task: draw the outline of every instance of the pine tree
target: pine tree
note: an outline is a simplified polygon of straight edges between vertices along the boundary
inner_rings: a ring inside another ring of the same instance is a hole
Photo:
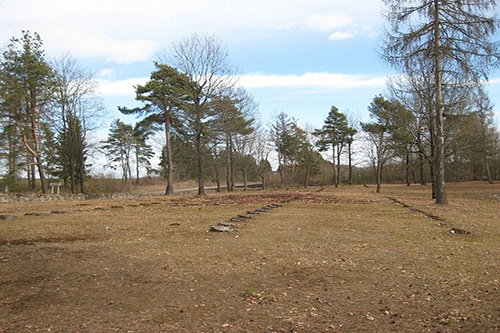
[[[352,132],[349,128],[346,115],[342,113],[333,105],[321,129],[317,129],[314,133],[319,138],[316,144],[320,151],[326,151],[332,148],[333,178],[335,187],[339,187],[340,156],[343,149],[349,140],[349,133]]]
[[[145,106],[138,108],[130,109],[123,107],[119,107],[120,111],[125,114],[135,114],[144,117],[141,121],[141,126],[154,128],[159,125],[163,126],[166,143],[165,152],[166,172],[167,184],[165,194],[170,195],[174,193],[174,180],[173,176],[174,170],[173,155],[171,139],[172,127],[173,123],[178,122],[180,110],[185,107],[186,99],[188,94],[189,80],[186,76],[178,72],[175,68],[157,63],[155,63],[156,70],[151,74],[150,79],[145,85],[136,85],[136,100],[143,102]]]
[[[36,32],[32,34],[28,31],[23,31],[20,39],[12,38],[6,50],[3,54],[3,60],[0,65],[1,71],[0,90],[10,93],[7,99],[11,101],[9,117],[13,117],[19,129],[20,138],[27,152],[28,165],[32,159],[37,168],[43,194],[47,191],[46,175],[44,169],[44,160],[42,152],[42,123],[46,118],[47,105],[51,97],[53,82],[53,71],[45,59],[42,40]],[[28,174],[33,189],[35,185],[34,169]]]

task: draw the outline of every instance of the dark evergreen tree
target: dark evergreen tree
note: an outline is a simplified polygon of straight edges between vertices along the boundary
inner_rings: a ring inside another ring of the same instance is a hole
[[[42,124],[46,119],[46,109],[51,97],[53,82],[53,71],[45,59],[42,40],[36,32],[32,34],[28,31],[22,31],[23,35],[20,39],[12,38],[3,55],[3,60],[0,65],[1,78],[0,83],[0,88],[4,95],[3,101],[8,103],[9,112],[19,129],[20,139],[23,143],[27,153],[27,165],[36,165],[41,185],[42,192],[46,193],[47,187],[41,143],[43,139],[41,130]],[[35,174],[33,166],[27,174],[31,187],[35,188]]]
[[[190,85],[188,77],[178,72],[175,68],[165,65],[155,63],[156,70],[151,74],[150,79],[144,86],[138,85],[136,88],[136,100],[143,102],[145,106],[138,108],[130,109],[123,107],[119,107],[120,111],[125,114],[136,114],[143,117],[141,121],[141,127],[149,127],[154,129],[158,126],[163,126],[166,143],[165,148],[165,160],[167,184],[165,194],[169,195],[174,193],[174,169],[172,145],[171,141],[172,129],[172,124],[180,126],[179,122],[180,112],[181,108],[190,108],[188,97]]]
[[[132,178],[132,171],[131,167],[132,157],[135,142],[134,133],[132,126],[124,123],[120,119],[116,119],[112,122],[107,141],[102,141],[102,149],[104,150],[109,162],[109,166],[114,169],[120,168],[122,176],[122,180],[125,182],[130,182]]]
[[[317,145],[320,151],[326,151],[332,148],[332,157],[334,181],[335,187],[338,187],[339,183],[340,163],[340,156],[343,149],[349,140],[349,128],[346,115],[342,113],[333,105],[321,129],[317,129],[314,133],[318,138]]]

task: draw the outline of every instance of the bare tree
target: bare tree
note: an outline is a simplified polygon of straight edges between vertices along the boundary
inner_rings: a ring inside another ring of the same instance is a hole
[[[272,150],[268,134],[258,128],[254,133],[255,141],[255,145],[254,156],[257,163],[257,173],[261,180],[262,187],[265,191],[267,178],[269,174],[272,170],[271,166],[269,162],[269,155]]]
[[[496,18],[484,14],[492,12],[496,5],[496,0],[460,1],[422,0],[383,0],[387,7],[386,17],[391,27],[385,38],[384,57],[391,64],[404,71],[409,68],[417,66],[424,60],[432,70],[435,108],[436,142],[436,204],[447,204],[445,186],[444,163],[445,159],[443,111],[445,107],[444,100],[444,89],[451,84],[462,84],[470,82],[478,82],[482,79],[487,77],[488,69],[497,64],[498,60],[498,45],[486,40],[497,31],[498,23]]]
[[[82,70],[75,59],[67,53],[52,61],[55,74],[54,81],[54,95],[51,103],[53,111],[51,117],[53,130],[58,134],[59,159],[58,163],[62,165],[62,176],[65,180],[69,179],[72,194],[76,192],[76,185],[78,180],[80,192],[85,193],[86,162],[88,151],[87,134],[95,128],[97,119],[102,115],[103,106],[101,100],[96,93],[97,84],[92,73]]]

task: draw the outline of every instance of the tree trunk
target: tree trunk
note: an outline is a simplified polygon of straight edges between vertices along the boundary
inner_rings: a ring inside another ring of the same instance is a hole
[[[265,175],[262,175],[261,177],[262,189],[265,190],[266,188]]]
[[[231,191],[234,191],[235,189],[235,179],[234,181],[235,176],[234,159],[233,155],[234,154],[230,153],[231,157],[231,170],[230,179],[231,177],[230,183],[231,187]]]
[[[381,177],[382,169],[379,161],[378,163],[377,161],[377,180],[376,193],[380,193],[381,191]]]
[[[8,175],[14,178],[15,173],[17,170],[17,154],[16,143],[18,142],[18,138],[14,135],[13,131],[12,120],[11,116],[9,116],[9,121],[7,133],[8,151]]]
[[[31,133],[33,144],[33,153],[36,164],[39,172],[39,176],[40,180],[42,193],[47,193],[47,187],[43,165],[41,156],[40,141],[38,136],[39,124],[37,120],[36,104],[36,91],[30,91],[31,97],[31,106],[30,104],[31,110]]]
[[[379,143],[377,149],[377,167],[376,165],[377,173],[377,184],[376,193],[380,193],[381,191],[382,171],[382,163],[383,165],[382,157],[383,159],[382,153],[383,155],[382,149],[384,138],[384,134],[382,131],[379,136]]]
[[[282,164],[282,159],[281,154],[278,150],[278,164],[279,162],[278,168],[279,172],[280,180],[283,185],[284,182],[284,173],[283,168],[284,168]]]
[[[75,163],[73,159],[73,155],[74,154],[70,153],[70,161],[69,159],[70,167],[70,185],[71,193],[74,194],[76,193],[76,189],[75,174],[76,174],[75,169]]]
[[[337,187],[338,187],[337,174],[336,163],[335,146],[336,145],[332,145],[332,156],[333,172],[333,176],[334,186]]]
[[[418,136],[419,158],[419,170],[420,184],[422,185],[426,185],[426,181],[424,173],[424,157],[422,152],[420,148],[421,147],[420,140],[420,133]]]
[[[287,157],[284,153],[283,156],[283,165],[282,163],[283,169],[283,183],[287,184],[289,179],[288,175],[287,164]]]
[[[352,145],[349,141],[348,146],[348,163],[349,167],[348,174],[349,180],[348,178],[349,185],[352,185],[352,168],[353,170],[352,161],[352,152],[351,147],[352,149]]]
[[[44,172],[42,160],[40,156],[37,156],[36,158],[37,166],[39,173],[40,180],[41,184],[42,193],[47,193],[47,185],[46,178]]]
[[[201,129],[197,129],[196,140],[196,150],[197,154],[198,176],[198,195],[202,196],[206,195],[204,184],[203,154],[202,147],[202,136]],[[201,125],[198,126],[201,127]]]
[[[248,188],[247,183],[247,172],[246,168],[242,168],[242,173],[244,185],[244,191],[247,191]]]
[[[167,186],[165,191],[165,195],[170,195],[174,194],[173,168],[172,148],[171,144],[170,125],[171,125],[170,112],[169,110],[164,110],[165,132],[166,143],[167,163]]]
[[[340,148],[338,145],[337,154],[337,173],[336,186],[337,188],[340,184],[340,165],[341,167],[340,158]]]
[[[34,189],[32,186],[32,171],[31,173],[32,166],[30,164],[29,156],[27,156],[27,163],[26,167],[27,181],[28,186],[31,190],[35,190]]]
[[[487,181],[488,179],[489,184],[494,184],[491,174],[489,160],[490,159],[486,158],[485,162],[487,177]]]
[[[310,166],[308,165],[307,164],[305,171],[304,184],[304,188],[308,188],[308,183],[310,170]]]
[[[406,182],[407,186],[410,186],[410,154],[408,150],[406,152]]]
[[[83,158],[81,158],[81,162],[79,164],[79,169],[80,187],[80,192],[83,194],[85,194],[85,164]]]
[[[444,151],[444,135],[443,112],[442,81],[441,53],[440,28],[440,18],[439,14],[440,6],[440,1],[435,1],[434,14],[434,44],[435,79],[436,87],[436,164],[436,204],[448,204],[445,187],[445,174]]]
[[[140,174],[139,167],[140,169],[139,156],[139,152],[137,148],[137,146],[135,150],[136,164],[136,185],[140,184],[139,183]]]
[[[130,155],[128,153],[127,158],[127,164],[128,176],[129,182],[131,185],[132,181],[132,176],[130,159]]]
[[[218,163],[214,163],[214,170],[216,178],[216,183],[217,187],[216,191],[219,192],[221,192],[220,175],[219,168],[217,164]]]
[[[234,190],[233,186],[232,185],[232,156],[231,158],[232,143],[231,145],[232,140],[230,134],[226,134],[226,175],[227,191],[229,192]]]
[[[36,188],[36,176],[34,159],[32,154],[28,151],[27,158],[28,167],[27,172],[28,180],[28,184],[31,190],[35,190]]]

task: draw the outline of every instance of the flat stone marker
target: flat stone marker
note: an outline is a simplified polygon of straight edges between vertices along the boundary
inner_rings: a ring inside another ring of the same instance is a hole
[[[232,232],[233,230],[233,229],[227,226],[218,225],[210,227],[209,231],[212,232]]]

